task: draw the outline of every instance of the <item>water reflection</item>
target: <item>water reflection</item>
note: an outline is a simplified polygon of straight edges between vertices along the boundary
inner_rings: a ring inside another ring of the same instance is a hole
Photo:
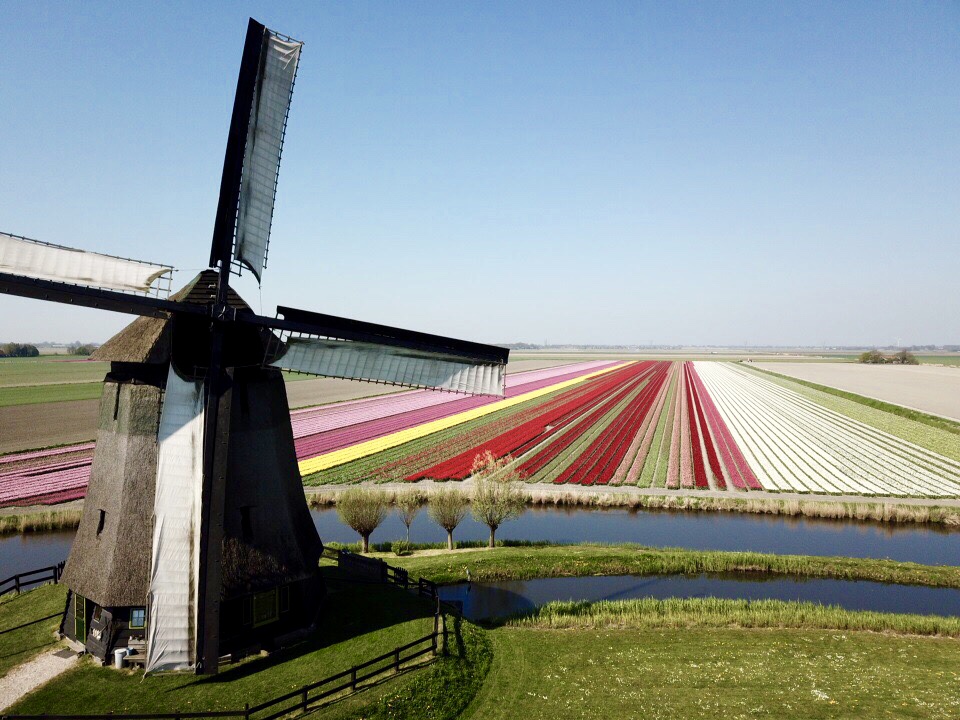
[[[471,619],[496,618],[519,612],[524,612],[554,600],[580,600],[584,601],[619,600],[648,597],[657,598],[682,598],[775,599],[787,601],[808,601],[828,605],[836,605],[852,610],[944,615],[960,615],[960,590],[955,589],[892,585],[873,582],[823,579],[790,579],[762,576],[704,575],[692,576],[677,575],[657,576],[596,576],[572,578],[549,578],[521,581],[462,584],[441,587],[440,592],[444,600],[462,604],[464,614]]]

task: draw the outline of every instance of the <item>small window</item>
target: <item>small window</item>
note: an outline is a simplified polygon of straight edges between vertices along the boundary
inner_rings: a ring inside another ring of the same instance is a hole
[[[241,518],[241,532],[244,542],[252,543],[253,539],[253,533],[251,512],[252,508],[249,506],[240,506]]]
[[[132,629],[143,629],[145,626],[145,622],[146,612],[144,607],[133,607],[130,612],[130,620],[129,627]]]
[[[253,608],[253,627],[257,627],[274,622],[278,619],[279,610],[278,607],[278,594],[276,588],[270,591],[254,594],[252,603]]]
[[[104,528],[105,522],[105,516],[106,514],[104,510],[100,508],[99,513],[99,517],[97,529],[96,534],[99,537],[102,532]]]

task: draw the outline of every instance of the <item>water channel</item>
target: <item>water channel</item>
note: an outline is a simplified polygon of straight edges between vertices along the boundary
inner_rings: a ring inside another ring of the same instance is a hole
[[[629,542],[647,545],[703,549],[890,559],[934,565],[960,565],[960,531],[910,524],[903,525],[712,512],[685,512],[584,509],[540,508],[529,509],[522,517],[504,525],[497,535],[502,538],[561,543],[594,542],[606,543]],[[58,562],[67,557],[73,538],[73,531],[0,536],[0,578]],[[322,539],[351,544],[358,535],[340,522],[334,509],[313,510],[312,516]],[[422,511],[411,529],[412,542],[443,542],[446,534]],[[405,528],[394,513],[373,533],[372,542],[384,542],[404,538]],[[488,530],[468,516],[454,534],[459,540],[485,540]]]

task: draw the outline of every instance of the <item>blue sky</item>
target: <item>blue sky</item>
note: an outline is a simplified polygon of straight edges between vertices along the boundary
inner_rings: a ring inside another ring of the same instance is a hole
[[[245,278],[238,288],[256,309],[283,304],[483,341],[714,344],[960,343],[960,3],[301,3],[7,3],[0,5],[6,45],[0,68],[0,230],[87,249],[173,263],[182,285],[207,259],[238,64],[248,15],[305,41],[282,164],[269,262],[262,289]],[[0,340],[104,340],[128,321],[128,317],[4,297],[0,299]]]

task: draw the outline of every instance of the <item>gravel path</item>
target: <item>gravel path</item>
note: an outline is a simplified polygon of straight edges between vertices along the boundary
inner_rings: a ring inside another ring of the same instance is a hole
[[[55,652],[47,652],[15,668],[0,680],[0,710],[4,710],[16,702],[26,694],[34,690],[68,669],[77,662],[77,654],[72,652],[62,650]]]

